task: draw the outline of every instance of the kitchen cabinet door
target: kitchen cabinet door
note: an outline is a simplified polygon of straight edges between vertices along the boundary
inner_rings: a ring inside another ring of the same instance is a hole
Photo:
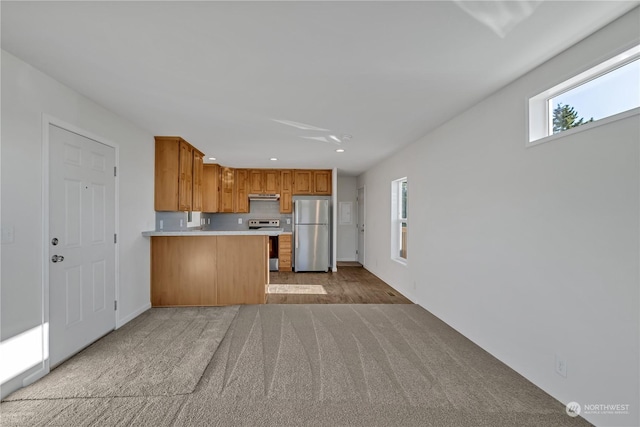
[[[264,169],[262,175],[263,189],[265,193],[271,194],[275,194],[279,193],[280,187],[280,170],[276,169]]]
[[[179,137],[156,137],[155,148],[155,166],[154,207],[155,211],[178,211],[179,176],[180,172],[180,165],[179,161],[180,155]]]
[[[234,213],[234,190],[235,172],[233,168],[225,167],[221,167],[220,178],[219,208],[218,211],[225,213]]]
[[[193,147],[184,141],[180,141],[180,159],[179,192],[179,199],[178,210],[183,211],[190,211],[192,208],[193,162]]]
[[[292,171],[288,170],[280,170],[280,212],[283,213],[292,213]]]
[[[278,237],[278,247],[279,251],[278,255],[279,261],[278,263],[279,267],[279,271],[291,271],[292,267],[291,259],[292,257],[292,234],[280,234]]]
[[[264,177],[263,170],[259,169],[252,169],[248,171],[249,176],[249,180],[248,185],[249,185],[248,194],[258,194],[265,193],[264,188]]]
[[[313,193],[313,171],[309,170],[294,170],[293,183],[293,195],[308,195]]]
[[[313,172],[314,188],[314,194],[319,195],[331,195],[332,190],[331,181],[331,170],[317,170]]]
[[[202,212],[214,213],[218,211],[219,181],[220,170],[218,164],[204,164],[203,167],[202,192]]]
[[[249,213],[248,185],[248,170],[244,169],[235,169],[235,181],[234,185],[235,195],[235,213]]]
[[[201,212],[203,207],[202,208],[203,196],[203,154],[198,151],[194,149],[193,152],[193,172],[192,195],[192,211]]]

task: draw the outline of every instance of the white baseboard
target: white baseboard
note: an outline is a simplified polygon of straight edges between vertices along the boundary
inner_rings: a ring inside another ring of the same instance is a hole
[[[358,262],[358,259],[356,258],[340,258],[342,259],[337,259],[337,262]]]
[[[22,382],[23,387],[25,387],[31,384],[40,379],[49,373],[48,363],[41,363],[42,366],[39,370],[24,378]]]
[[[151,308],[151,303],[149,302],[123,318],[119,319],[117,319],[116,324],[116,329],[118,329],[123,326],[127,323],[140,315]]]

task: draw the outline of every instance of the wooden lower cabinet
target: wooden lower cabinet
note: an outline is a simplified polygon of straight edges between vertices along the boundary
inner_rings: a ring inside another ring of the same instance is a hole
[[[292,234],[281,234],[278,238],[278,248],[279,252],[278,255],[279,261],[278,266],[279,264],[278,271],[292,271]]]
[[[151,241],[151,302],[153,307],[170,306],[214,306],[244,304],[261,304],[265,302],[265,286],[268,282],[268,256],[267,252],[268,236],[152,236]]]

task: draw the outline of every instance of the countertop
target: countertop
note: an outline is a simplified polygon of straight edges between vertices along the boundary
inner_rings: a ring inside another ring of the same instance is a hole
[[[291,232],[286,232],[281,228],[277,229],[267,230],[208,230],[194,229],[188,230],[166,231],[162,230],[146,231],[142,232],[143,237],[162,236],[207,236],[230,235],[261,235],[276,236],[282,234],[291,234]]]

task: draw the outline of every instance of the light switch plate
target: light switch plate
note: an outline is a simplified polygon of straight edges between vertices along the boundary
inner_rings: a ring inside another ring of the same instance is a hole
[[[238,218],[238,224],[242,224],[243,223],[243,219],[242,218]]]

